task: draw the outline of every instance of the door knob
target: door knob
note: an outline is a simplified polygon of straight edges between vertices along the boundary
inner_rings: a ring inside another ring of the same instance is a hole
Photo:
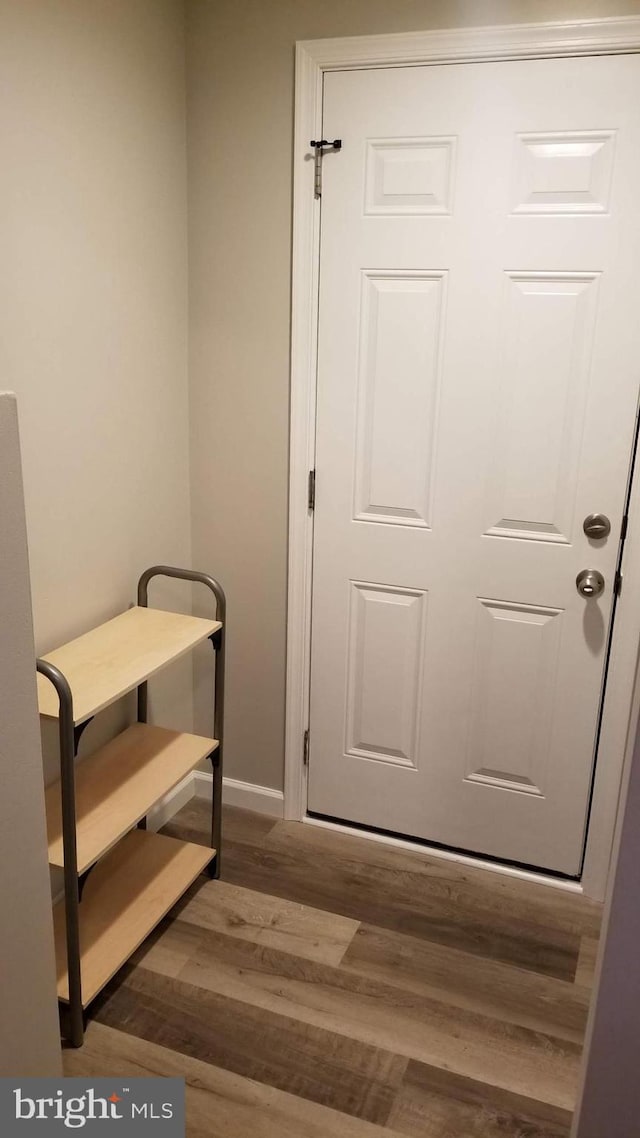
[[[584,519],[583,530],[586,536],[593,539],[603,539],[609,536],[611,529],[611,524],[609,519],[606,515],[599,513],[589,515]]]
[[[605,580],[603,576],[599,571],[591,569],[584,569],[576,576],[576,584],[577,590],[583,598],[590,599],[597,597],[603,592],[605,585]]]

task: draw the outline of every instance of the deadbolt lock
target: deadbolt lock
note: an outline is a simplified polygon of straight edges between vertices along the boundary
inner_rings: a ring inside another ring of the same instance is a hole
[[[576,576],[576,583],[577,591],[586,599],[591,599],[600,596],[604,589],[605,585],[605,580],[603,576],[599,571],[591,569],[584,569]]]
[[[584,520],[583,527],[585,535],[592,539],[603,539],[609,536],[611,529],[611,524],[609,518],[605,515],[600,513],[596,513],[587,516]]]

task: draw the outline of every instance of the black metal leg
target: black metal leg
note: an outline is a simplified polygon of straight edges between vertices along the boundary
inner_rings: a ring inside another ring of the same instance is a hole
[[[148,683],[146,681],[137,687],[137,721],[141,723],[146,723],[148,719]],[[147,817],[145,816],[137,823],[137,828],[143,830],[147,830]]]
[[[69,992],[69,1030],[68,1039],[75,1048],[82,1047],[84,1036],[84,1016],[81,985],[80,912],[81,887],[77,869],[75,793],[75,759],[77,752],[74,739],[73,748],[63,745],[63,719],[61,702],[60,734],[61,738],[61,751],[64,757],[62,768],[63,837],[64,849],[64,879],[67,937],[67,961]],[[74,717],[70,711],[71,723]]]
[[[65,1034],[74,1047],[81,1047],[84,1035],[84,1015],[82,1001],[80,935],[80,886],[77,867],[75,790],[75,775],[76,737],[78,741],[82,731],[75,731],[72,693],[67,680],[60,670],[47,661],[38,660],[36,667],[54,685],[59,699],[59,731],[64,868],[65,914],[69,1002],[64,1019],[68,1026]]]
[[[74,1047],[78,1048],[82,1046],[83,1042],[84,1031],[86,1027],[86,1014],[82,1011],[79,1023],[74,1027],[73,1018],[70,1005],[63,1003],[59,1003],[59,1018],[61,1035],[65,1039]]]
[[[218,618],[223,621],[223,627],[211,638],[215,654],[214,715],[214,736],[218,742],[218,747],[211,757],[213,769],[212,818],[212,846],[216,851],[216,855],[209,867],[209,872],[212,879],[219,879],[221,870],[222,825],[223,760],[224,742],[225,653],[226,631],[226,609],[224,593],[221,600],[218,596]]]
[[[221,862],[222,824],[222,766],[219,760],[219,754],[217,750],[210,757],[212,768],[213,781],[211,827],[211,846],[217,853],[208,866],[208,873],[211,880],[220,878]]]
[[[214,719],[213,735],[218,742],[218,749],[210,756],[213,770],[212,819],[212,847],[217,851],[209,866],[209,873],[212,878],[219,878],[221,865],[224,725],[225,668],[226,618],[226,597],[221,585],[209,575],[189,570],[183,570],[168,566],[154,566],[144,572],[138,583],[138,605],[146,607],[148,603],[148,585],[155,576],[165,576],[205,584],[213,593],[216,599],[216,618],[223,626],[210,637],[215,654]],[[138,687],[138,721],[147,722],[147,683]]]

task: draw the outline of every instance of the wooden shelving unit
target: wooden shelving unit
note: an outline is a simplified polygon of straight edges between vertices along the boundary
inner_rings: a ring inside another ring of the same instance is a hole
[[[76,1047],[83,1043],[85,1009],[206,866],[214,878],[220,873],[222,769],[224,698],[225,597],[221,586],[209,575],[158,565],[146,571],[138,585],[138,605],[37,661],[40,715],[58,721],[60,744],[60,779],[46,789],[49,863],[64,870],[66,896],[53,908],[62,1031]],[[214,733],[211,739],[147,724],[147,680],[209,638],[215,650]],[[211,848],[147,832],[146,819],[149,810],[205,758],[211,758],[214,774]],[[217,619],[213,620],[147,608],[149,582],[158,575],[204,583],[215,595]],[[75,762],[81,733],[96,714],[135,688],[138,694],[138,722],[85,759]]]

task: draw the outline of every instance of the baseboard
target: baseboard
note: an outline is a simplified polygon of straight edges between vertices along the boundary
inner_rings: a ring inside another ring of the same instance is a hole
[[[280,819],[284,817],[284,792],[230,778],[223,778],[223,802],[227,805],[235,806],[272,817]],[[198,797],[212,798],[213,775],[208,772],[199,770],[193,773],[195,793]]]
[[[147,826],[150,831],[157,832],[184,806],[194,797],[198,797],[212,799],[213,774],[205,771],[195,770],[189,774],[155,805],[147,817]],[[223,781],[223,800],[225,804],[238,807],[280,819],[284,816],[284,799],[283,792],[225,777]]]

